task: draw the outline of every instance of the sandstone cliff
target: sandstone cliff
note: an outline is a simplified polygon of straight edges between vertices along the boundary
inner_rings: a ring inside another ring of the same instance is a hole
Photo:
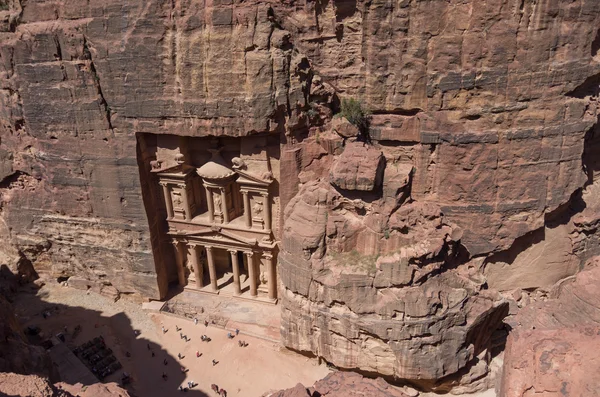
[[[499,395],[507,397],[519,397],[533,394],[546,395],[581,396],[600,396],[599,383],[600,360],[596,353],[600,344],[600,328],[597,324],[600,320],[600,297],[597,288],[600,277],[600,256],[587,265],[585,270],[557,286],[550,300],[536,302],[525,308],[509,322],[513,328],[509,337],[505,354],[504,370],[499,389]]]
[[[151,236],[159,222],[144,196],[143,168],[148,165],[136,136],[143,133],[188,136],[241,136],[267,133],[280,139],[282,235],[279,269],[284,345],[317,354],[336,365],[426,382],[462,373],[481,361],[487,371],[491,336],[508,310],[500,291],[545,289],[578,271],[581,264],[600,249],[598,205],[599,166],[598,88],[600,80],[600,3],[595,0],[453,0],[241,1],[235,0],[121,1],[86,2],[77,0],[23,1],[0,2],[0,234],[0,263],[24,274],[32,271],[108,294],[135,293],[154,298],[167,296],[164,256],[173,255]],[[343,98],[358,98],[372,114],[367,143],[343,120],[333,118]]]

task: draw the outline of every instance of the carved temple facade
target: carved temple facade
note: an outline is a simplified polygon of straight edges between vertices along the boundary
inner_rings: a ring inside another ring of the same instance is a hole
[[[170,251],[175,258],[165,261],[176,268],[176,282],[182,287],[207,293],[213,293],[272,302],[277,301],[277,242],[274,235],[273,225],[277,225],[278,210],[274,215],[273,208],[278,205],[277,183],[271,170],[272,159],[264,152],[261,158],[261,150],[252,150],[244,157],[246,145],[242,145],[237,156],[232,157],[232,152],[215,140],[202,139],[203,146],[196,154],[189,140],[175,149],[161,151],[159,138],[154,161],[150,161],[151,180],[162,203],[166,225],[161,232],[161,240],[171,245],[172,250],[162,249],[161,255],[169,255]],[[260,142],[249,146],[260,149]]]

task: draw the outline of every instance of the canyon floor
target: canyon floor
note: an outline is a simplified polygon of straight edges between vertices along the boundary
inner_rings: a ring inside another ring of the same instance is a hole
[[[187,395],[200,397],[215,395],[211,390],[211,383],[227,390],[228,396],[265,396],[275,391],[292,387],[299,383],[310,385],[327,375],[331,370],[313,358],[309,358],[285,349],[277,343],[245,334],[243,328],[237,337],[228,339],[227,330],[211,325],[206,327],[201,321],[196,325],[191,320],[143,310],[140,304],[123,299],[115,302],[108,298],[94,293],[56,285],[45,285],[38,290],[31,289],[17,295],[14,305],[20,321],[24,327],[34,325],[41,328],[42,338],[56,335],[67,327],[66,344],[72,348],[101,335],[123,366],[123,371],[130,373],[134,381],[126,387],[132,395],[148,397],[174,395],[181,384],[185,386],[189,380],[198,384]],[[105,382],[118,382],[122,371],[105,378]],[[81,325],[82,331],[73,339],[72,332],[76,325]],[[476,396],[485,397],[494,397],[493,389]],[[180,327],[182,333],[188,337],[188,342],[182,339],[175,327]],[[202,334],[211,338],[211,342],[201,342]],[[247,341],[248,347],[239,347],[238,340]],[[47,312],[51,315],[44,319],[42,312]],[[168,380],[163,380],[162,373],[168,374]],[[188,369],[186,373],[181,372],[182,366]],[[202,354],[196,358],[196,351]],[[162,333],[163,326],[168,332]],[[219,363],[213,365],[213,359]]]

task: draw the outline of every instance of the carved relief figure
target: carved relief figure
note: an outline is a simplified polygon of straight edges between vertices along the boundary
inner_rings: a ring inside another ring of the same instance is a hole
[[[263,208],[263,204],[261,201],[257,200],[254,202],[253,211],[254,215],[258,217],[260,217],[262,216]]]
[[[195,275],[192,260],[188,257],[185,264],[185,269],[187,273],[188,282],[191,283],[195,281]],[[189,249],[195,249],[194,247],[190,247]]]
[[[214,195],[215,208],[215,212],[220,213],[222,212],[222,207],[221,209],[222,204],[222,200],[220,194],[216,194],[218,195]]]
[[[177,191],[173,191],[173,203],[176,208],[181,208],[182,206],[182,201],[181,192]]]

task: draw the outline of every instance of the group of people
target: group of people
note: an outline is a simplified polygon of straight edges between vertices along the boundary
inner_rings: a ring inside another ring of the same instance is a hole
[[[218,396],[225,397],[227,396],[227,392],[224,389],[220,388],[215,384],[211,384],[211,389],[216,393],[220,395]]]
[[[181,384],[177,390],[186,392],[186,391],[190,390],[197,385],[194,381],[187,381],[187,387]],[[227,393],[225,389],[219,388],[216,384],[212,384],[211,389],[217,393],[221,397],[226,397]],[[187,336],[182,333],[182,328],[176,325],[176,331],[180,333],[180,338],[186,340],[186,342],[190,340]],[[227,334],[228,339],[232,339],[240,333],[239,329],[235,329],[235,334],[229,331]],[[201,341],[206,342],[210,342],[211,338],[204,334],[201,337]],[[239,340],[237,344],[241,347],[249,346],[246,341]],[[181,365],[182,374],[187,372],[190,370]],[[220,362],[215,359],[212,359],[212,365],[215,366]],[[178,359],[181,360],[186,357],[178,352]],[[196,350],[196,357],[199,358],[203,354]],[[167,374],[163,372],[163,379],[167,381],[168,377]],[[205,327],[208,327],[210,321],[206,320],[204,322]],[[198,319],[195,317],[193,321],[196,326],[198,323]],[[168,331],[163,325],[162,330],[164,334]],[[167,366],[167,361],[165,358],[164,362]]]

